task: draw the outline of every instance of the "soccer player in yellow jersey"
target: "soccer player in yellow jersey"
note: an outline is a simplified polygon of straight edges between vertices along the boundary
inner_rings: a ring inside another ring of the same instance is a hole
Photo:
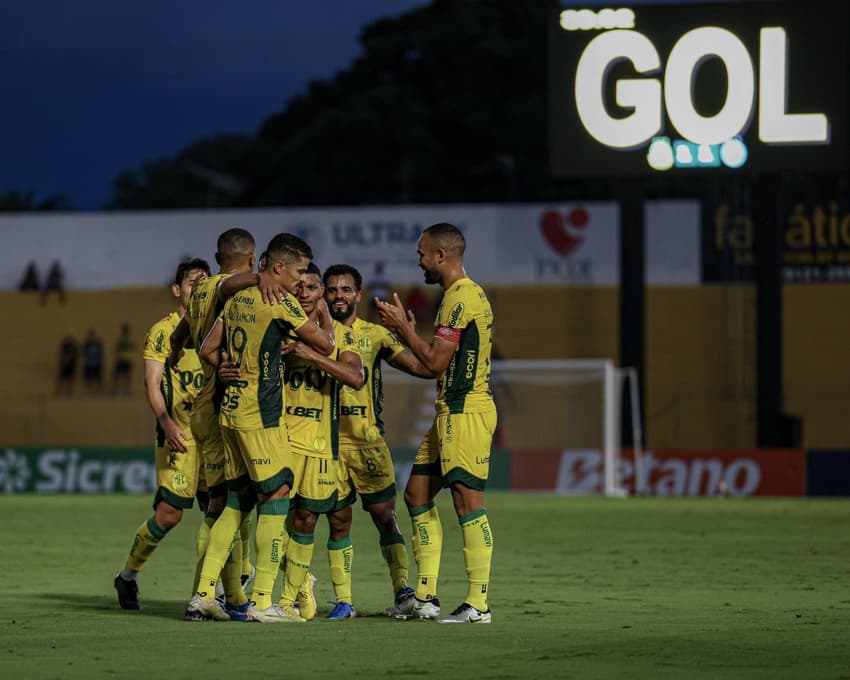
[[[284,345],[285,363],[285,418],[295,462],[296,492],[294,503],[294,520],[286,549],[286,563],[284,585],[279,605],[284,608],[293,607],[307,579],[313,552],[315,526],[319,515],[332,512],[336,507],[339,499],[337,466],[339,446],[340,389],[343,384],[358,390],[364,383],[363,367],[356,338],[349,327],[334,322],[335,351],[330,357],[320,354],[301,341]],[[323,297],[324,289],[319,268],[312,264],[299,283],[298,300],[314,323],[328,309]],[[336,543],[331,535],[328,544],[330,568],[335,588],[343,579],[341,573],[346,570],[346,545]],[[351,600],[350,575],[348,592],[336,590],[337,602],[329,618],[336,619],[351,618],[355,613]],[[305,613],[307,618],[313,617],[315,612]]]
[[[183,316],[194,284],[209,276],[210,268],[205,260],[195,259],[180,262],[171,289],[178,302],[177,310],[154,324],[147,334],[143,349],[145,391],[148,402],[156,418],[155,458],[157,489],[153,504],[154,514],[137,528],[128,559],[114,582],[120,606],[124,609],[139,610],[137,576],[164,536],[181,521],[184,509],[191,508],[198,489],[200,465],[189,422],[193,403],[205,380],[197,354],[188,350],[173,369],[165,364],[169,354],[171,333]]]
[[[217,239],[216,261],[221,269],[218,273],[201,282],[194,289],[185,315],[172,334],[172,354],[168,362],[175,362],[184,346],[200,347],[221,312],[225,301],[237,291],[252,285],[258,285],[262,288],[264,300],[282,300],[287,290],[262,273],[251,273],[255,263],[255,240],[249,232],[239,227],[222,232]],[[201,560],[209,538],[209,530],[224,508],[227,494],[224,471],[224,450],[220,430],[218,410],[223,388],[216,380],[215,368],[203,361],[205,387],[196,399],[191,424],[209,490],[210,500],[202,528],[205,537],[199,545]],[[231,589],[231,598],[241,602],[245,595],[237,593],[235,582],[239,580],[240,589],[250,576],[249,550],[250,518],[246,518],[245,524],[241,529],[242,539],[229,556],[222,579],[225,591]],[[201,615],[198,598],[193,597],[188,610]]]
[[[463,234],[454,225],[439,223],[425,229],[418,242],[419,267],[425,272],[425,282],[439,284],[444,292],[432,341],[428,343],[417,335],[414,315],[405,310],[396,293],[393,302],[376,301],[382,322],[407,345],[424,366],[438,376],[435,420],[417,452],[411,475],[405,490],[405,500],[412,520],[414,555],[419,569],[415,595],[397,616],[435,619],[440,623],[491,623],[488,595],[493,538],[484,503],[484,491],[489,472],[490,449],[497,420],[495,407],[489,387],[493,316],[491,306],[482,288],[467,277],[463,264],[465,241]],[[433,500],[442,487],[449,487],[463,537],[463,553],[468,581],[467,598],[452,613],[441,617],[437,589],[442,541],[442,525]]]
[[[231,598],[231,591],[226,583],[229,613],[244,613],[246,620],[270,623],[304,620],[291,608],[283,608],[270,601],[284,545],[285,522],[290,502],[289,495],[298,471],[291,452],[282,410],[285,402],[281,366],[281,344],[292,332],[302,341],[298,344],[322,356],[329,354],[335,349],[332,322],[326,306],[317,323],[311,323],[296,298],[289,296],[279,305],[264,305],[259,287],[250,287],[239,292],[224,306],[223,323],[217,322],[201,348],[200,355],[212,364],[218,364],[222,338],[232,360],[241,370],[240,380],[227,383],[221,402],[221,429],[225,455],[225,472],[228,488],[227,506],[213,526],[199,581],[199,593],[203,610],[212,618],[221,619],[221,609],[214,600],[214,591],[219,573],[232,547],[239,526],[256,504],[258,512],[255,540],[256,558],[256,575],[251,602]],[[283,233],[273,238],[268,247],[265,272],[292,294],[313,256],[309,246],[297,236]]]
[[[330,568],[338,603],[338,618],[343,618],[347,608],[344,603],[351,601],[351,568],[353,561],[353,547],[351,541],[352,506],[358,493],[364,509],[368,511],[378,531],[381,551],[388,566],[395,600],[387,612],[392,615],[415,593],[408,583],[408,556],[395,511],[396,488],[394,468],[389,448],[383,438],[384,431],[381,416],[383,398],[381,360],[412,375],[424,378],[435,378],[405,346],[383,326],[358,318],[358,304],[361,300],[362,276],[356,268],[345,264],[337,264],[326,269],[323,276],[325,299],[333,319],[353,330],[364,366],[365,380],[360,390],[344,385],[340,396],[339,457],[339,501],[334,511],[328,515],[330,527],[329,557],[333,560],[336,551],[343,551],[339,566]]]

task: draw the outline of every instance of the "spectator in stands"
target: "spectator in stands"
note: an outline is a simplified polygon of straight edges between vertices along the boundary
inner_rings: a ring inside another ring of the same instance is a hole
[[[374,266],[374,271],[368,285],[369,293],[369,297],[371,301],[370,308],[370,320],[374,322],[378,322],[380,317],[378,315],[374,300],[377,298],[383,300],[389,299],[389,282],[386,278],[384,270],[385,266],[384,261],[377,261]]]
[[[72,397],[76,373],[76,369],[79,350],[77,342],[71,333],[60,342],[58,361],[58,369],[56,389],[56,395]]]
[[[56,293],[59,299],[60,303],[64,304],[66,301],[66,296],[64,282],[64,272],[60,262],[56,259],[52,264],[48,272],[42,294],[42,304],[46,303],[48,295],[52,292]]]
[[[37,267],[34,261],[30,261],[26,268],[18,287],[19,291],[37,291],[41,289],[40,280]]]
[[[116,345],[115,362],[113,371],[111,391],[113,395],[123,394],[126,395],[130,394],[130,384],[132,372],[133,361],[135,357],[136,345],[132,337],[130,325],[126,322],[122,324],[119,336]]]
[[[103,346],[102,342],[93,329],[89,329],[83,348],[84,372],[84,383],[86,394],[101,393],[103,389]]]

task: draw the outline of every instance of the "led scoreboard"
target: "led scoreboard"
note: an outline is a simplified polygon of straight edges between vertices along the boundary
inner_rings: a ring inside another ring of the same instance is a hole
[[[844,1],[812,2],[773,2],[612,7],[560,7],[549,16],[549,89],[550,163],[555,176],[640,176],[673,173],[805,171],[838,171],[848,168],[848,61],[850,57],[850,3]]]

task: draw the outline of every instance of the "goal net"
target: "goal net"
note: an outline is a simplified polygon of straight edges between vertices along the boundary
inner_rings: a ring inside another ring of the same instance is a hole
[[[620,430],[621,403],[625,394],[634,414],[636,407],[637,390],[625,391],[623,385],[628,372],[615,367],[612,361],[596,359],[574,359],[570,360],[498,360],[492,363],[491,384],[500,420],[493,446],[513,450],[552,450],[583,452],[601,458],[603,473],[602,491],[609,496],[626,495],[622,477]],[[384,372],[384,410],[382,416],[386,427],[388,444],[394,449],[416,449],[434,418],[435,381],[416,379],[385,365]],[[636,456],[640,449],[639,430],[634,433]],[[638,428],[639,416],[631,419]]]

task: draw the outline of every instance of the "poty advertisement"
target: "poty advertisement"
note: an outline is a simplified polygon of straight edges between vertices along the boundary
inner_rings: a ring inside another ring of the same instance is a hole
[[[763,496],[850,496],[850,451],[778,449],[774,450],[667,450],[645,451],[641,458],[642,479],[646,482],[640,492],[655,496],[719,496],[740,497]],[[155,493],[155,470],[151,450],[140,448],[112,449],[87,449],[67,448],[45,449],[7,447],[0,451],[0,494],[37,493],[48,494]],[[488,490],[540,491],[569,495],[599,494],[603,489],[603,455],[599,450],[549,449],[493,449]],[[415,448],[394,450],[394,459],[398,487],[403,488],[410,474]],[[633,452],[625,450],[621,461],[623,485],[634,494],[637,478]]]

